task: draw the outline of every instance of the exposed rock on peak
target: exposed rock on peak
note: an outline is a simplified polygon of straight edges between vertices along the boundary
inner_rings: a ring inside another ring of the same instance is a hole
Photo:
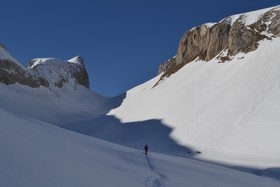
[[[176,64],[176,56],[174,56],[174,57],[168,60],[162,64],[160,66],[158,72],[158,74],[164,73],[165,72],[169,69]]]
[[[47,81],[43,78],[42,77],[34,76],[32,72],[29,71],[20,64],[16,59],[11,56],[7,50],[7,49],[2,43],[0,46],[0,82],[1,82],[8,85],[17,83],[25,85],[27,85],[34,88],[35,87],[43,86],[48,87],[49,85]]]
[[[0,59],[0,82],[1,82],[8,85],[18,83],[23,85],[27,85],[33,88],[41,86],[48,87],[49,87],[49,83],[43,78],[38,76],[34,76],[32,73],[21,67],[21,66],[14,62],[8,59]]]
[[[227,47],[230,28],[230,25],[224,21],[212,25],[214,26],[210,27],[206,25],[202,25],[185,33],[180,42],[179,46],[176,60],[176,64],[184,63],[188,63],[194,60],[199,57],[200,59],[208,61],[217,55],[220,51],[225,49]]]
[[[65,83],[78,84],[82,85],[88,88],[89,88],[89,83],[88,74],[86,70],[84,65],[83,58],[81,57],[75,57],[67,61],[65,61],[53,58],[38,58],[31,60],[28,64],[28,68],[32,69],[37,75],[42,77],[48,81],[48,82],[57,87],[61,88]]]
[[[217,23],[211,24],[204,24],[187,31],[183,36],[180,41],[177,53],[175,60],[168,61],[161,65],[159,73],[163,73],[161,79],[174,73],[186,64],[197,59],[208,61],[214,58],[216,58],[223,62],[232,59],[230,58],[240,52],[247,53],[256,50],[258,47],[258,41],[265,39],[271,39],[274,37],[280,37],[280,6],[278,6],[257,11],[231,16],[224,19]],[[226,51],[227,56],[223,56],[219,55],[224,51]]]
[[[78,56],[73,58],[68,61],[61,60],[52,58],[39,58],[31,60],[28,64],[27,68],[22,66],[17,60],[10,55],[5,46],[1,44],[0,47],[0,82],[8,85],[17,83],[29,86],[33,88],[42,86],[47,87],[57,87],[61,88],[63,86],[67,83],[72,84],[75,89],[77,83],[89,88],[89,81],[88,74],[85,68],[84,62],[82,57]]]

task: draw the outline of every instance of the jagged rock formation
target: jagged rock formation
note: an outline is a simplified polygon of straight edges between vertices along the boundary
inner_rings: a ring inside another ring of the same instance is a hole
[[[160,67],[159,73],[163,73],[161,80],[175,72],[186,64],[197,59],[207,61],[216,58],[223,62],[231,59],[235,55],[240,52],[247,53],[257,49],[259,41],[265,39],[271,39],[274,37],[280,37],[280,6],[275,7],[238,15],[231,16],[222,20],[218,23],[204,24],[190,30],[184,34],[180,41],[177,53],[175,60],[165,62]]]
[[[158,71],[158,75],[159,74],[166,72],[169,68],[170,70],[170,67],[174,66],[176,62],[176,56],[174,56],[174,57],[168,60],[162,64],[160,66]]]
[[[88,74],[85,68],[83,59],[79,56],[74,58],[67,61],[60,60],[56,59],[34,59],[29,62],[27,68],[22,66],[19,62],[10,55],[5,46],[0,45],[0,82],[8,85],[17,83],[35,88],[40,86],[47,87],[56,87],[60,88],[67,83],[71,83],[75,87],[76,84],[79,84],[89,88],[89,81]]]
[[[40,76],[47,80],[50,84],[60,88],[66,83],[79,84],[89,88],[89,81],[88,74],[85,68],[83,58],[79,56],[78,56],[66,61],[60,60],[52,58],[39,58],[31,60],[28,64],[28,69],[30,69],[34,71],[37,76]]]
[[[41,86],[48,87],[49,87],[49,84],[44,78],[35,76],[33,75],[29,72],[25,70],[20,66],[12,61],[7,59],[0,59],[0,82],[1,82],[8,85],[17,83],[30,86],[32,88]]]
[[[77,66],[76,69],[78,71],[73,72],[73,76],[76,80],[78,84],[84,85],[85,87],[89,88],[90,82],[89,84],[89,79],[88,74],[85,67],[84,63],[84,59],[80,56],[78,56],[71,59],[67,61],[74,63],[75,63],[75,62],[79,64],[78,68]]]

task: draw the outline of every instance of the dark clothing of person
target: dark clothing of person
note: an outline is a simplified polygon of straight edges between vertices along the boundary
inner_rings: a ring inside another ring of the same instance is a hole
[[[144,146],[145,154],[146,156],[148,151],[148,146],[146,145]]]

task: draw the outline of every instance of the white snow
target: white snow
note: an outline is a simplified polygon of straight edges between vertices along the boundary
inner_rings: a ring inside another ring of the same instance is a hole
[[[58,88],[50,90],[50,89],[43,87],[32,89],[26,86],[20,85],[19,84],[6,86],[7,85],[0,84],[0,106],[1,108],[13,113],[34,118],[39,120],[48,122],[56,125],[60,125],[69,121],[73,121],[101,115],[108,111],[108,106],[104,106],[107,100],[105,97],[93,92],[82,86],[77,85],[76,91],[69,84],[60,89]]]
[[[241,18],[241,20],[245,25],[246,26],[250,25],[258,21],[261,16],[267,12],[273,9],[277,10],[277,8],[280,8],[280,6],[274,6],[276,7],[271,7],[259,10],[249,12],[245,13],[238,14],[230,16],[220,21],[226,21],[228,24],[233,25],[234,22],[238,20],[237,19]]]
[[[68,62],[81,65],[81,60],[79,56],[77,56],[73,58],[68,60],[67,62]]]
[[[15,115],[0,109],[1,124],[0,127],[0,186],[7,187],[52,187],[57,186],[61,187],[94,186],[104,186],[108,187],[115,186],[174,186],[178,187],[193,186],[211,186],[220,187],[231,186],[250,187],[279,186],[279,182],[274,181],[268,178],[261,177],[194,160],[153,153],[150,153],[147,157],[143,155],[142,151],[131,149],[65,130],[46,123],[21,116]]]
[[[241,14],[236,14],[238,15],[233,15],[226,18],[220,21],[220,22],[224,21],[228,24],[232,26],[235,21],[240,18]]]
[[[80,57],[78,56],[75,57],[66,61],[64,60],[53,58],[35,58],[31,60],[32,62],[32,66],[31,64],[30,68],[34,68],[34,67],[39,65],[41,64],[48,65],[52,65],[56,64],[61,65],[69,63],[78,64],[76,65],[81,65]]]
[[[272,7],[259,10],[250,12],[243,14],[244,18],[243,16],[243,20],[245,24],[245,25],[249,25],[254,23],[264,14],[272,9],[279,7],[280,7],[280,6],[274,6],[276,7]]]
[[[202,24],[208,27],[209,28],[210,28],[217,23],[214,22],[210,22],[208,23]]]

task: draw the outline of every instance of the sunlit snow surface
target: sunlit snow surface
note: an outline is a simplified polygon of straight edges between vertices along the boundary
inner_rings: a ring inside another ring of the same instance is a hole
[[[192,147],[203,152],[200,157],[217,160],[232,161],[235,156],[237,163],[249,166],[265,168],[268,167],[280,167],[280,161],[279,137],[280,127],[280,65],[279,61],[280,57],[279,49],[280,43],[280,39],[277,38],[272,41],[264,40],[256,51],[245,54],[238,54],[233,60],[223,63],[218,63],[218,60],[212,60],[206,63],[201,61],[192,62],[187,65],[178,72],[162,82],[157,86],[153,88],[159,77],[128,91],[126,97],[121,106],[109,112],[109,114],[118,118],[124,123],[154,119],[159,119],[167,126],[173,129],[171,134],[172,138],[183,145]],[[244,160],[238,158],[244,156]]]

